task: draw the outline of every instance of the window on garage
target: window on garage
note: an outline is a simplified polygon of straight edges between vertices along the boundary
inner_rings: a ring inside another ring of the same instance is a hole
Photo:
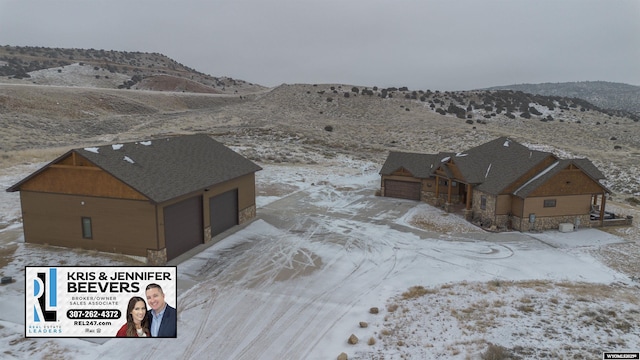
[[[92,233],[92,221],[90,217],[83,217],[81,218],[82,230],[82,235],[84,239],[91,239],[93,238]]]

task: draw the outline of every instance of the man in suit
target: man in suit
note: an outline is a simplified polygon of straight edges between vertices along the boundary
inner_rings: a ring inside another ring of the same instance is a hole
[[[152,308],[148,312],[150,323],[150,331],[152,337],[177,337],[177,314],[176,309],[168,305],[165,301],[165,296],[160,285],[153,283],[146,286],[146,293],[147,303]]]

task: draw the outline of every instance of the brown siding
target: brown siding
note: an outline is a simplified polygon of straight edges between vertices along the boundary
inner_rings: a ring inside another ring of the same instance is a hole
[[[545,183],[540,186],[531,193],[530,192],[529,197],[543,196],[564,195],[594,194],[603,192],[602,186],[590,178],[581,169],[565,169],[557,174]]]
[[[20,191],[32,191],[67,194],[94,196],[129,199],[140,200],[146,200],[147,198],[122,182],[109,174],[96,167],[61,165],[52,165],[37,175],[20,186]]]
[[[511,199],[511,195],[498,195],[497,198],[495,212],[496,215],[506,215],[510,213],[512,208]]]
[[[413,174],[404,168],[401,168],[391,173],[392,176],[400,176],[413,177]]]
[[[146,201],[99,198],[84,196],[53,194],[26,191],[21,190],[21,198],[25,238],[26,242],[76,248],[80,248],[142,256],[147,256],[146,249],[156,249],[157,240],[155,213],[155,206]],[[93,239],[82,239],[81,217],[91,217]]]
[[[431,192],[435,193],[435,178],[428,178],[422,180],[422,190],[426,192]]]
[[[560,216],[578,215],[589,214],[591,206],[591,195],[571,195],[569,196],[558,196],[536,197],[530,197],[524,200],[523,217],[528,217],[530,213],[535,213],[537,217]],[[555,198],[556,202],[556,207],[544,207],[544,200],[550,200]]]
[[[74,151],[66,157],[58,161],[57,164],[75,166],[82,166],[93,167],[97,168],[97,166],[84,157],[78,154]]]
[[[516,196],[512,197],[512,202],[511,211],[513,215],[519,217],[523,217],[524,202],[523,198],[515,197]]]
[[[409,175],[402,176],[396,175],[382,175],[382,181],[388,180],[407,181],[419,182],[422,180]]]

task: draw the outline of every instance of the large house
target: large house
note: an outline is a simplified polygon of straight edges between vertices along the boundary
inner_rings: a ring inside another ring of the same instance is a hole
[[[261,170],[259,166],[206,135],[190,135],[77,149],[71,150],[9,188],[9,192],[20,191],[25,242],[127,254],[146,257],[149,264],[156,265],[163,264],[200,244],[211,241],[213,237],[234,226],[248,221],[256,216],[255,188],[255,172]]]
[[[552,229],[568,223],[574,226],[590,226],[594,211],[602,226],[605,216],[606,195],[612,192],[599,182],[605,178],[589,159],[560,159],[551,153],[533,150],[506,137],[502,137],[463,152],[453,153],[426,154],[391,152],[381,170],[381,196],[421,200],[444,208],[450,212],[460,208],[467,219],[478,223],[483,226],[523,231]]]

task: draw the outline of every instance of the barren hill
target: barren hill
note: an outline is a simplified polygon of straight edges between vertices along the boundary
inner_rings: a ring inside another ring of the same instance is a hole
[[[153,53],[114,51],[87,49],[68,49],[37,47],[0,46],[0,82],[48,85],[75,86],[83,86],[107,88],[136,89],[214,93],[245,93],[265,89],[262,86],[227,77],[215,77],[199,72],[161,54]]]
[[[567,157],[589,157],[609,177],[608,185],[622,198],[640,194],[640,169],[636,166],[640,155],[640,124],[637,119],[604,112],[585,102],[563,98],[543,97],[508,91],[441,92],[370,88],[336,84],[307,84],[285,85],[252,94],[236,95],[184,93],[6,84],[0,86],[0,126],[5,130],[0,135],[0,149],[4,166],[23,161],[25,152],[33,156],[35,149],[41,149],[38,157],[53,158],[47,149],[131,140],[173,134],[202,132],[211,134],[231,145],[239,146],[246,155],[256,160],[282,162],[310,162],[304,153],[312,151],[332,156],[344,153],[382,163],[388,150],[423,152],[460,151],[500,136],[510,136],[516,140]]]
[[[349,334],[362,320],[358,334],[381,334],[366,345],[370,350],[377,339],[383,350],[349,358],[396,354],[406,358],[416,348],[432,354],[435,348],[445,356],[468,346],[477,355],[493,333],[511,349],[489,345],[494,352],[520,354],[526,357],[581,357],[602,352],[599,343],[617,346],[637,345],[636,283],[591,284],[594,274],[611,274],[598,263],[584,260],[593,257],[632,279],[638,274],[638,226],[606,229],[626,241],[612,244],[580,238],[582,232],[554,244],[550,239],[497,237],[437,209],[404,201],[371,201],[378,171],[390,150],[416,152],[461,151],[505,135],[532,148],[552,152],[564,158],[589,157],[607,177],[605,185],[616,193],[608,205],[637,217],[640,194],[640,122],[634,114],[604,110],[581,99],[534,95],[516,91],[485,91],[446,92],[400,88],[381,89],[341,84],[290,84],[270,89],[243,87],[244,92],[215,87],[189,92],[203,84],[170,74],[143,77],[130,90],[113,87],[123,79],[107,70],[77,63],[57,70],[47,69],[29,72],[31,77],[0,84],[0,176],[7,188],[42,163],[51,161],[70,148],[194,133],[206,133],[264,166],[255,190],[263,199],[280,198],[280,207],[261,206],[264,219],[279,218],[281,229],[261,219],[222,248],[195,257],[199,265],[184,267],[185,283],[196,284],[178,303],[186,323],[193,324],[183,334],[194,339],[186,350],[173,346],[183,356],[224,348],[223,354],[242,353],[245,358],[255,358],[273,343],[295,355],[309,351],[307,338],[346,343],[335,335],[347,318]],[[16,274],[33,260],[72,265],[90,258],[98,265],[113,264],[114,258],[98,254],[27,246],[20,239],[18,193],[9,193],[13,200],[0,202],[5,208],[0,259]],[[236,329],[259,329],[249,337],[251,344],[241,346],[207,330],[207,316],[218,312]],[[8,355],[34,354],[34,342],[24,339],[20,322],[4,321],[0,328]],[[419,284],[425,294],[382,299],[375,289],[398,287],[403,281]],[[57,350],[78,358],[97,351],[83,342],[53,343]],[[564,280],[572,270],[563,258],[590,270],[579,275],[590,283],[571,283]],[[264,302],[264,295],[299,293],[302,275],[306,291],[289,302]],[[386,305],[386,314],[364,315],[360,304]],[[5,297],[5,303],[24,297],[24,286]],[[534,277],[532,281],[510,283],[504,275]],[[496,276],[492,281],[468,282],[476,274]],[[411,226],[434,235],[403,235]],[[434,272],[435,287],[422,274]],[[448,330],[461,329],[467,342]],[[547,262],[522,265],[532,259],[542,258]],[[398,213],[413,213],[398,223]],[[257,303],[270,305],[252,313]],[[48,86],[32,84],[47,80]],[[113,354],[114,345],[103,352]]]

